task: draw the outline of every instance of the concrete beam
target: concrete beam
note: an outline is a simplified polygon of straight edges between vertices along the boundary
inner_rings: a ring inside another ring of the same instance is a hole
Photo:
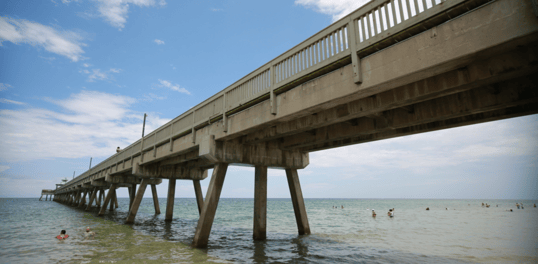
[[[395,129],[424,124],[447,119],[451,119],[472,114],[487,112],[515,106],[538,102],[538,91],[534,88],[538,81],[538,77],[533,75],[515,80],[511,80],[501,83],[495,84],[496,93],[491,93],[491,87],[487,86],[419,103],[413,105],[414,109],[413,113],[402,111],[396,109],[385,112],[385,115],[390,116],[392,127],[391,129]],[[374,120],[367,118],[360,118],[355,126],[345,123],[336,124],[314,130],[316,133],[302,133],[284,138],[282,144],[283,148],[309,150],[309,146],[313,146],[331,142],[339,141],[358,136],[378,133],[386,131],[388,129],[385,125],[379,126]]]
[[[380,140],[416,134],[434,131],[475,124],[522,116],[538,113],[538,103],[528,103],[530,104],[516,106],[493,111],[469,115],[423,124],[387,131],[372,134],[360,135],[340,140],[313,145],[308,147],[308,151],[316,151],[350,145],[365,143]]]
[[[265,129],[260,129],[245,136],[242,143],[253,145],[304,132],[342,122],[348,122],[353,123],[356,118],[375,115],[381,112],[398,108],[409,107],[413,104],[488,85],[520,77],[537,72],[538,47],[535,41],[519,47],[485,59],[475,61],[464,67],[447,72],[370,96],[353,101],[288,121],[276,124]],[[328,85],[330,81],[340,75],[339,72],[332,72],[316,81]],[[351,86],[355,85],[350,81],[340,85]],[[413,109],[405,109],[409,112]]]

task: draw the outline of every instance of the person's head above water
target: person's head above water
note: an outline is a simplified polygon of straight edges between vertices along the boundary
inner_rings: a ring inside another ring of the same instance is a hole
[[[66,230],[61,230],[61,234],[66,234]]]
[[[86,232],[90,232],[90,227],[87,227],[86,230]]]

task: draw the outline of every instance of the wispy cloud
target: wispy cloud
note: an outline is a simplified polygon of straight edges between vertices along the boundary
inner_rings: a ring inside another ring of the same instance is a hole
[[[164,96],[159,96],[152,93],[148,93],[150,94],[144,95],[144,98],[142,100],[146,101],[151,102],[155,100],[163,100],[167,98]]]
[[[0,98],[0,103],[13,104],[21,105],[25,105],[25,103],[11,100],[3,98]]]
[[[3,41],[9,41],[15,44],[26,43],[34,46],[38,46],[42,47],[49,52],[57,54],[66,57],[75,62],[83,58],[82,55],[85,51],[81,48],[87,45],[81,42],[82,38],[79,34],[71,31],[61,31],[49,26],[48,26],[22,19],[15,19],[4,17],[0,17],[0,44],[1,46]]]
[[[99,69],[93,69],[91,74],[88,77],[88,82],[93,82],[97,80],[105,80],[109,79],[109,77],[105,72],[101,72],[101,70]]]
[[[28,160],[59,157],[66,158],[75,158],[91,156],[96,157],[106,156],[114,154],[117,146],[124,147],[139,139],[142,121],[142,115],[130,109],[137,101],[131,97],[94,91],[81,91],[80,93],[71,95],[68,99],[49,99],[46,100],[60,107],[59,112],[40,108],[28,108],[20,110],[0,110],[0,159],[4,162],[15,162],[23,160]],[[146,131],[151,131],[170,120],[160,118],[157,114],[150,113],[146,125]]]
[[[9,166],[1,165],[0,166],[0,172],[6,171],[7,170],[11,168]]]
[[[92,65],[87,63],[83,63],[83,67],[89,68],[88,67],[92,66]]]
[[[139,7],[148,7],[158,5],[162,7],[166,5],[166,0],[161,0],[157,2],[156,0],[97,0],[97,7],[98,11],[102,17],[104,17],[107,22],[120,30],[124,28],[127,21],[129,8],[132,4]]]
[[[342,0],[338,1],[332,0],[296,0],[295,3],[296,5],[300,5],[313,9],[317,12],[328,15],[332,17],[333,22],[345,16],[370,1],[371,0]]]
[[[50,62],[54,61],[56,58],[57,57],[47,57],[39,56],[39,58],[41,58]]]
[[[157,86],[162,87],[164,87],[174,91],[181,92],[179,93],[191,94],[189,91],[184,88],[179,86],[179,84],[172,84],[170,81],[158,79],[159,83],[161,84]]]
[[[0,91],[5,91],[9,89],[10,88],[12,88],[12,86],[6,83],[0,83]]]
[[[107,80],[112,79],[112,77],[110,73],[119,73],[123,70],[115,68],[111,68],[107,71],[101,71],[101,69],[91,69],[91,71],[87,69],[83,69],[78,72],[80,73],[87,74],[88,76],[87,82],[93,82],[103,80]],[[90,66],[92,65],[88,65],[88,67]],[[83,66],[87,67],[86,65]]]
[[[219,12],[224,10],[223,9],[215,8],[211,8],[211,11],[215,12]]]
[[[157,39],[156,39],[153,41],[159,45],[163,45],[166,43],[164,41]]]

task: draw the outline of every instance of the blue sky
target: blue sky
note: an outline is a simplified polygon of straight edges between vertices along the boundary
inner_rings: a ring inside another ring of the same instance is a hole
[[[116,146],[125,147],[140,138],[143,114],[148,114],[146,131],[151,131],[209,97],[366,2],[349,0],[199,1],[131,0],[124,1],[86,0],[38,0],[32,1],[0,0],[0,197],[37,197],[42,189],[51,188],[64,177],[70,178],[87,170],[91,156],[94,165],[114,154]],[[309,166],[299,172],[304,196],[310,198],[418,198],[538,199],[538,115],[529,116],[311,153]],[[221,197],[253,197],[254,170],[246,167],[229,167]],[[268,197],[290,197],[284,171],[269,170]],[[178,180],[176,197],[194,197],[192,182]],[[159,196],[166,197],[167,180],[158,187]],[[202,184],[204,190],[210,182],[207,178]],[[128,193],[122,189],[118,195],[126,197]]]

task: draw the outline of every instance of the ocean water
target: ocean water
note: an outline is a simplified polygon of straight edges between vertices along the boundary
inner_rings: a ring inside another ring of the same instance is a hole
[[[198,213],[195,199],[179,198],[175,199],[174,218],[172,222],[164,222],[166,199],[160,198],[161,214],[155,215],[152,199],[143,199],[134,225],[124,225],[128,207],[128,198],[119,198],[119,208],[98,218],[96,208],[89,212],[55,202],[35,199],[0,199],[0,263],[475,263],[538,263],[538,209],[532,206],[538,201],[514,200],[476,200],[338,199],[304,199],[312,235],[298,236],[292,205],[290,199],[267,199],[267,241],[253,241],[252,236],[253,199],[220,199],[207,250],[190,248],[198,218]],[[83,232],[88,225],[98,234],[92,239],[84,239]],[[71,236],[62,242],[54,238],[63,228]],[[392,219],[386,215],[389,208],[395,208],[395,215]],[[515,202],[523,203],[525,209],[516,209]],[[378,212],[375,218],[371,216],[371,208]],[[481,202],[491,204],[490,208],[482,207]]]

